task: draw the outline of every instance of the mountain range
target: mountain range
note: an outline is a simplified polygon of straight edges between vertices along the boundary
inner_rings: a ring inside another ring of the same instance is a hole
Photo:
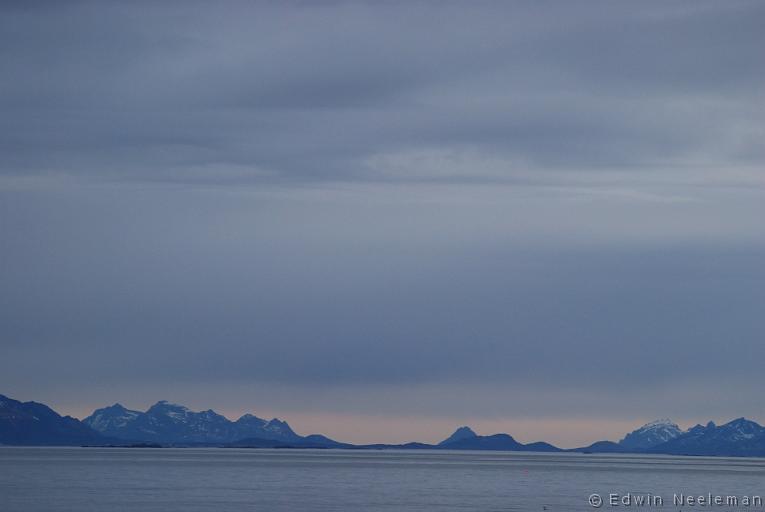
[[[287,422],[277,419],[266,420],[248,413],[233,421],[211,410],[195,412],[183,406],[163,401],[158,402],[145,411],[130,410],[119,404],[98,409],[82,421],[69,416],[62,416],[44,404],[33,402],[22,402],[0,395],[0,445],[78,445],[101,446],[212,446],[266,448],[290,447],[295,448],[500,450],[507,451],[610,453],[633,453],[716,456],[765,456],[765,427],[744,418],[739,418],[719,426],[712,422],[695,426],[685,431],[668,419],[653,421],[627,434],[619,442],[599,441],[586,447],[564,450],[546,442],[520,443],[508,434],[479,435],[467,426],[460,427],[448,438],[437,444],[416,443],[355,445],[336,441],[320,434],[302,436],[293,431]]]
[[[299,442],[302,438],[293,431],[287,423],[278,419],[265,420],[250,414],[245,414],[235,421],[231,421],[225,417],[210,410],[194,412],[183,406],[163,401],[159,401],[144,412],[127,409],[119,403],[95,411],[81,422],[103,436],[130,441],[176,444],[215,443],[223,444],[237,441],[247,438],[267,439],[287,443]]]

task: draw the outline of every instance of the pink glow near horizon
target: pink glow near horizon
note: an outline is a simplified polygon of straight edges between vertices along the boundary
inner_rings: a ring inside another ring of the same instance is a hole
[[[429,443],[436,443],[446,438],[457,428],[464,425],[468,426],[481,436],[507,432],[520,442],[525,443],[544,441],[563,448],[582,447],[601,440],[618,441],[627,433],[656,418],[615,419],[599,418],[505,418],[479,419],[379,415],[310,413],[274,410],[258,410],[257,415],[265,419],[277,418],[288,421],[293,430],[302,435],[320,433],[336,440],[358,444],[373,443],[401,443],[415,441]],[[83,419],[93,412],[93,407],[61,408],[58,412]],[[233,420],[250,411],[234,409],[222,409],[217,412]],[[676,420],[683,429],[702,420],[690,420],[682,421]],[[135,409],[146,410],[143,406]]]

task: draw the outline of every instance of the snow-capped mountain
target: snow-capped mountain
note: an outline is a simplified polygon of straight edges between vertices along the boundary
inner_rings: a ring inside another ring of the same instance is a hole
[[[667,442],[684,434],[677,424],[668,419],[660,419],[646,424],[625,436],[619,443],[623,448],[631,450],[645,450]]]
[[[478,435],[467,427],[460,427],[445,441],[437,445],[421,443],[354,445],[340,443],[321,435],[299,436],[285,422],[277,419],[265,420],[247,413],[234,422],[211,410],[195,412],[183,406],[163,401],[158,402],[144,412],[130,410],[119,404],[99,409],[83,421],[60,415],[46,405],[35,402],[22,402],[0,395],[0,445],[118,445],[136,443],[156,443],[166,445],[219,445],[266,448],[282,447],[380,449],[426,449],[538,451],[560,451],[558,447],[542,442],[521,444],[508,434]],[[705,425],[697,425],[684,432],[670,420],[660,420],[649,423],[630,433],[619,443],[600,441],[586,447],[570,450],[589,453],[644,453],[685,455],[765,457],[765,427],[744,418],[739,418],[719,426],[711,421]]]
[[[251,414],[245,414],[233,423],[234,433],[234,437],[238,440],[249,438],[255,438],[268,439],[291,442],[302,438],[292,430],[286,421],[282,421],[276,418],[269,420],[265,420],[257,417]]]
[[[697,425],[678,437],[660,445],[653,447],[650,451],[657,453],[685,455],[757,456],[765,456],[765,427],[742,417],[719,426],[710,421],[706,426]]]
[[[735,442],[752,440],[765,434],[765,428],[753,421],[748,420],[742,417],[720,426],[716,430],[716,437],[719,439],[724,439],[729,442]]]
[[[301,437],[292,430],[287,423],[277,419],[265,420],[250,414],[246,414],[234,422],[211,410],[195,412],[183,406],[160,400],[145,412],[130,410],[119,404],[97,410],[83,422],[101,434],[124,440],[147,442],[172,443],[227,443],[246,438],[274,440],[285,442],[299,441]]]
[[[99,432],[104,432],[126,427],[130,423],[134,421],[142,413],[127,409],[117,402],[113,405],[96,411],[88,418],[88,425],[95,430]]]

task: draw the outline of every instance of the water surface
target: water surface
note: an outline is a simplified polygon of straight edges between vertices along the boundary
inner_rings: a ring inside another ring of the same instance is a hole
[[[0,509],[4,512],[113,511],[153,512],[304,511],[563,511],[594,510],[588,503],[589,494],[628,493],[661,495],[665,500],[664,510],[681,510],[671,504],[673,493],[741,495],[765,494],[765,459],[565,454],[541,454],[505,452],[189,449],[37,448],[0,447]],[[604,505],[600,510],[624,510]],[[704,507],[730,511],[731,507]],[[765,510],[762,506],[748,510]]]

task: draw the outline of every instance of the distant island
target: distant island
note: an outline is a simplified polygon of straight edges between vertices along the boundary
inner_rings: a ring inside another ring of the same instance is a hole
[[[21,402],[0,394],[0,445],[33,446],[55,446],[187,447],[202,446],[241,448],[293,448],[378,449],[485,450],[539,452],[624,453],[710,456],[765,457],[765,427],[742,417],[719,426],[711,422],[682,431],[675,422],[665,419],[650,422],[624,436],[620,441],[598,441],[586,447],[563,449],[546,442],[520,443],[508,434],[479,435],[467,426],[460,427],[451,436],[437,444],[418,443],[357,445],[334,440],[320,434],[302,436],[294,432],[287,422],[276,419],[266,420],[247,413],[234,422],[212,410],[194,412],[183,406],[161,400],[143,412],[128,409],[119,404],[98,409],[82,421],[69,416],[62,416],[46,405],[35,402]]]

